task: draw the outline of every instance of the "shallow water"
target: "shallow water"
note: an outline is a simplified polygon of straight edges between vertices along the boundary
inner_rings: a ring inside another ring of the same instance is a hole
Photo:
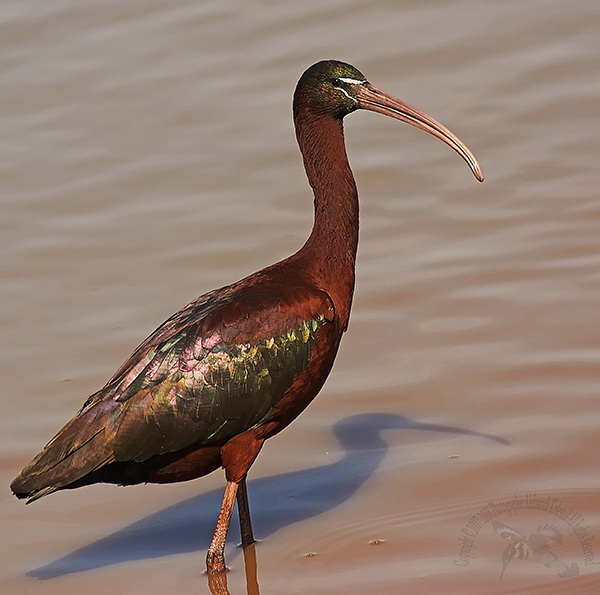
[[[455,154],[425,134],[372,114],[351,115],[346,122],[348,149],[362,199],[361,239],[353,316],[333,373],[321,395],[295,424],[267,444],[252,470],[249,488],[256,534],[260,593],[589,594],[600,592],[600,502],[598,393],[600,265],[598,21],[600,6],[595,0],[451,1],[189,2],[30,2],[5,7],[0,41],[2,217],[2,365],[0,590],[4,593],[208,592],[202,564],[221,500],[222,474],[179,485],[134,487],[94,486],[49,498],[27,507],[10,496],[8,482],[154,327],[197,294],[237,279],[296,250],[308,235],[312,213],[311,200],[294,139],[289,105],[296,79],[309,64],[327,57],[353,62],[378,86],[441,119],[475,151],[487,176],[480,186]],[[559,568],[514,558],[499,582],[503,551],[511,542],[494,531],[494,520],[527,537],[552,524],[563,539],[552,551],[568,566],[577,564],[578,577],[558,579]],[[243,561],[233,528],[227,554],[231,594],[245,593]]]

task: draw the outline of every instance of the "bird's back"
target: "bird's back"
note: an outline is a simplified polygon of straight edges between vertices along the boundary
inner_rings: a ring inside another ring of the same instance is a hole
[[[300,281],[283,283],[277,275],[261,272],[232,285],[203,295],[172,316],[143,342],[103,388],[89,398],[75,417],[69,421],[13,482],[11,487],[17,496],[33,500],[57,490],[99,481],[122,483],[157,481],[157,470],[183,456],[188,456],[185,468],[173,467],[164,480],[173,481],[204,475],[219,466],[218,448],[234,436],[278,419],[278,405],[304,371],[314,365],[313,374],[324,376],[308,388],[294,386],[294,399],[307,402],[298,404],[299,412],[313,399],[328,373],[332,362],[314,362],[313,353],[318,342],[337,343],[334,307],[327,293]],[[190,453],[206,449],[205,455],[196,455],[190,470]],[[282,419],[281,427],[290,422]]]

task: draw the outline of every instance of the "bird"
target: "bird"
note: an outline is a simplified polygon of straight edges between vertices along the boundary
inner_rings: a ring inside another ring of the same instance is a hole
[[[143,341],[101,389],[90,396],[75,415],[11,483],[12,492],[29,503],[54,492],[101,482],[123,485],[188,481],[224,468],[225,489],[216,527],[207,551],[206,563],[208,574],[225,572],[225,545],[234,505],[237,500],[242,546],[255,543],[246,487],[247,474],[266,441],[289,425],[319,393],[332,368],[343,335],[348,326],[354,289],[359,220],[357,187],[346,154],[342,118],[359,109],[380,113],[420,128],[445,142],[465,160],[475,177],[483,182],[483,172],[474,155],[459,138],[427,114],[373,86],[356,67],[338,60],[324,60],[312,65],[301,75],[292,98],[295,133],[314,198],[314,222],[309,238],[295,254],[229,285],[204,293],[170,317]]]
[[[495,519],[492,524],[497,534],[504,539],[512,541],[505,548],[502,553],[503,567],[498,581],[501,581],[508,565],[514,559],[524,560],[528,559],[543,564],[549,568],[553,567],[560,578],[570,578],[579,575],[579,567],[575,562],[569,565],[553,552],[553,548],[563,544],[563,538],[561,532],[554,526],[547,524],[543,526],[538,526],[537,532],[532,534],[528,537]]]

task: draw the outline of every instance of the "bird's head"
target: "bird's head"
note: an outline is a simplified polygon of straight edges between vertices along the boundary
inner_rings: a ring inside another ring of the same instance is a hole
[[[467,163],[478,180],[482,182],[484,178],[482,170],[474,155],[460,139],[440,123],[420,110],[384,92],[370,84],[364,75],[352,65],[334,60],[329,60],[316,63],[305,71],[299,80],[294,98],[294,109],[298,112],[300,106],[307,107],[313,114],[340,119],[358,109],[373,111],[399,120],[421,129],[435,136],[453,148]]]
[[[331,116],[340,119],[359,108],[356,92],[359,87],[367,82],[365,76],[353,66],[339,61],[330,60],[319,62],[307,69],[298,82],[295,99],[301,98],[309,104],[313,111]]]

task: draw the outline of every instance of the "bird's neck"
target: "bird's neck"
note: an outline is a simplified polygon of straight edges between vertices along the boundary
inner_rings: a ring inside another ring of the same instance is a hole
[[[343,328],[347,326],[355,283],[355,263],[358,243],[359,215],[358,195],[354,178],[347,157],[341,120],[313,114],[308,110],[298,109],[295,114],[296,132],[308,179],[314,194],[314,225],[309,238],[297,255],[316,283],[331,296]]]

